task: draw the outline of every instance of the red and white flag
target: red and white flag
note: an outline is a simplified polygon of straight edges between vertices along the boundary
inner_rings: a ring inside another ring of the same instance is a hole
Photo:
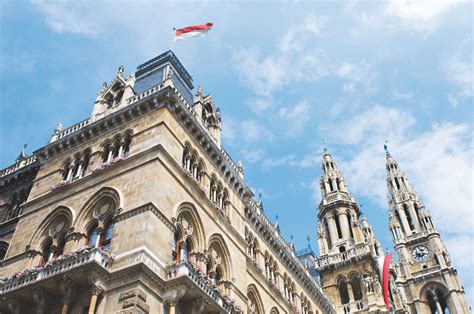
[[[391,252],[386,255],[382,257],[379,257],[378,261],[379,265],[379,269],[381,272],[382,285],[382,289],[384,300],[387,310],[390,310],[389,291],[390,268],[390,264],[392,256]]]
[[[177,41],[183,39],[194,37],[202,37],[206,35],[211,29],[213,25],[213,23],[207,22],[209,23],[199,25],[189,26],[179,29],[175,29],[175,32],[174,41]]]

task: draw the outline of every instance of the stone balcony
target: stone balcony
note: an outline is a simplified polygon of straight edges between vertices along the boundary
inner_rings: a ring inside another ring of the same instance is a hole
[[[83,267],[87,265],[93,264],[107,270],[113,259],[112,255],[106,251],[96,248],[89,249],[87,248],[67,253],[43,265],[17,272],[5,278],[0,278],[0,295],[2,295],[29,285],[55,277],[57,275]]]
[[[182,262],[167,267],[167,280],[172,281],[181,279],[190,280],[200,291],[206,298],[212,300],[209,304],[207,310],[211,312],[230,313],[241,313],[242,311],[239,307],[235,305],[233,301],[221,293],[216,285],[203,272],[186,262],[182,261]],[[189,298],[195,298],[195,291],[189,287],[186,292],[186,295],[182,297],[183,301]]]
[[[341,312],[344,313],[348,313],[367,312],[368,308],[368,304],[366,299],[364,297],[364,299],[353,301],[349,303],[345,304],[341,306]]]
[[[320,257],[316,262],[316,267],[318,271],[321,271],[329,268],[333,266],[341,266],[349,263],[353,259],[360,259],[366,256],[370,256],[372,254],[371,249],[368,245],[364,244],[360,244],[344,252]]]

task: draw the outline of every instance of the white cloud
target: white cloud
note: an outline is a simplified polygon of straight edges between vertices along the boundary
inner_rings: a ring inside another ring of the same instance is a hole
[[[261,123],[256,120],[246,120],[242,122],[242,134],[244,139],[248,142],[255,142],[261,140],[262,138],[266,138],[270,136],[270,134],[264,127]]]
[[[443,69],[449,80],[456,84],[458,86],[459,92],[453,95],[453,94],[448,95],[448,99],[451,104],[456,107],[459,101],[469,99],[474,96],[474,67],[472,61],[468,62],[469,58],[463,58],[460,54],[456,54],[456,55],[452,57],[443,64]]]
[[[394,99],[397,100],[406,100],[411,99],[414,95],[414,93],[410,91],[402,92],[404,91],[399,91],[398,89],[394,89],[392,93]]]
[[[240,49],[234,51],[234,62],[240,74],[241,81],[254,91],[254,93],[260,96],[270,97],[274,91],[278,90],[286,86],[292,82],[309,81],[314,81],[333,72],[331,69],[331,63],[327,54],[315,44],[315,39],[321,36],[322,25],[326,22],[326,18],[310,14],[301,24],[292,25],[286,33],[282,36],[277,45],[275,52],[266,56],[262,56],[259,50],[254,48]]]
[[[343,80],[347,81],[343,86],[343,91],[345,92],[352,93],[356,91],[358,86],[362,86],[365,92],[373,92],[375,88],[375,71],[373,70],[373,66],[365,61],[363,61],[358,64],[346,63],[341,64],[337,70],[337,75]]]
[[[273,159],[265,159],[262,164],[264,168],[272,168],[285,165],[293,165],[294,161],[295,163],[296,156],[295,154],[291,154],[289,155],[288,155]]]
[[[100,20],[98,16],[93,17],[90,12],[97,12],[93,9],[89,10],[82,10],[83,8],[75,6],[75,10],[71,8],[71,3],[61,2],[50,2],[35,0],[31,2],[38,7],[45,16],[45,23],[54,31],[60,33],[74,33],[94,36],[97,35],[100,28],[98,22]],[[89,14],[85,13],[89,12]]]
[[[284,118],[285,124],[285,132],[288,137],[296,137],[300,135],[304,130],[305,126],[308,121],[310,117],[309,113],[310,109],[310,105],[306,100],[300,102],[293,107],[289,108],[284,107],[279,109],[279,117]]]
[[[437,26],[440,17],[457,3],[455,1],[447,0],[391,0],[385,8],[385,14],[389,16],[393,16],[399,19],[402,24],[416,31],[421,31],[421,32],[434,30]]]

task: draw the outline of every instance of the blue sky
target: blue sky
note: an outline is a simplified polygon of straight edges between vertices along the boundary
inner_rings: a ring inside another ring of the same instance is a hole
[[[358,200],[384,247],[392,247],[388,226],[383,143],[388,139],[390,150],[432,214],[458,269],[470,300],[474,304],[474,280],[467,270],[474,266],[473,161],[473,4],[468,2],[427,1],[405,2],[288,2],[230,3],[204,2],[199,4],[135,2],[23,2],[3,1],[0,5],[0,87],[2,103],[0,107],[0,169],[12,164],[23,144],[28,143],[30,152],[47,143],[57,121],[66,126],[87,118],[102,82],[111,80],[122,63],[129,74],[141,63],[171,48],[172,28],[212,21],[215,25],[207,37],[178,42],[173,49],[193,77],[196,86],[202,85],[204,92],[212,94],[223,114],[223,143],[234,159],[244,161],[246,180],[256,193],[262,193],[265,210],[271,220],[279,214],[282,232],[288,238],[293,234],[297,248],[306,246],[306,236],[310,234],[312,246],[316,249],[316,205],[320,200],[318,185],[323,138],[345,177],[350,191]]]

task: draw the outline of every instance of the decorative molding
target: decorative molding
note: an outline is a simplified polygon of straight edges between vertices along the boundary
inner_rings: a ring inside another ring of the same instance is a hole
[[[9,265],[17,262],[24,259],[29,258],[33,258],[37,255],[41,255],[41,252],[34,250],[28,250],[24,252],[17,255],[4,260],[0,261],[0,267],[5,267]]]
[[[166,227],[172,231],[174,233],[176,230],[176,226],[152,203],[150,202],[145,204],[134,209],[130,210],[118,215],[114,218],[114,222],[119,222],[128,219],[132,217],[143,213],[147,211],[151,211],[156,217],[164,223]]]

